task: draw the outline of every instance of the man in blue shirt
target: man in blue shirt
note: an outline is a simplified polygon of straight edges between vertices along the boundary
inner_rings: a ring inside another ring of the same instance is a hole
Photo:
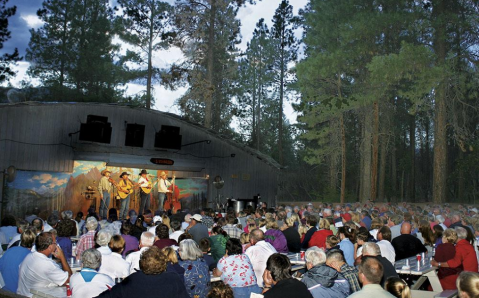
[[[4,289],[14,293],[16,293],[18,285],[19,273],[19,269],[20,265],[28,254],[31,253],[31,249],[33,245],[35,240],[36,234],[33,228],[28,228],[21,234],[21,242],[20,246],[15,246],[8,249],[0,260],[0,273],[1,273],[5,283]]]

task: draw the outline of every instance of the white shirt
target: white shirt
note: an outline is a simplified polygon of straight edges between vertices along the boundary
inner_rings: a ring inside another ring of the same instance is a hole
[[[122,255],[114,252],[110,253],[112,254],[106,255],[102,255],[102,263],[99,269],[99,273],[105,274],[109,276],[113,279],[118,278],[123,278],[127,277],[130,273],[129,271],[130,265],[127,261],[123,259]]]
[[[168,179],[164,179],[160,178],[158,184],[158,192],[163,193],[169,192],[168,191],[168,187],[171,186],[172,183],[174,183],[174,182],[175,179],[173,178],[171,183]]]
[[[158,226],[154,226],[149,228],[148,227],[148,232],[149,232],[156,236],[156,227]]]
[[[266,267],[266,263],[270,255],[277,253],[276,249],[269,243],[263,240],[258,242],[254,245],[248,248],[245,253],[249,258],[253,266],[254,271],[257,279],[258,286],[261,287],[263,286],[263,280],[262,276]]]
[[[149,180],[146,179],[148,178],[140,177],[138,181],[138,183],[140,186],[141,187],[147,187],[151,184],[149,184]]]
[[[46,222],[44,224],[43,232],[48,232],[52,230],[54,228],[51,226]]]
[[[16,242],[20,240],[21,240],[21,234],[17,234],[17,236],[16,234],[8,244],[7,249],[8,249]]]
[[[68,272],[64,271],[58,267],[56,263],[45,255],[38,252],[33,252],[26,256],[26,257],[20,266],[19,275],[19,281],[17,290],[17,294],[29,297],[34,296],[30,292],[30,288],[48,287],[61,286],[68,280]]]
[[[176,231],[172,233],[169,235],[169,239],[172,239],[178,242],[178,240],[179,236],[183,234],[184,232],[180,230],[178,231]]]
[[[188,222],[182,222],[181,229],[183,231],[188,227],[190,223]]]
[[[129,254],[126,258],[126,260],[129,264],[129,272],[130,274],[135,273],[135,272],[140,270],[139,264],[140,258],[142,253],[150,247],[142,247],[139,251],[133,252]]]
[[[381,256],[382,256],[387,259],[394,265],[395,263],[395,257],[396,255],[395,250],[391,243],[389,241],[385,240],[381,240],[376,243],[380,248],[381,252]]]
[[[107,246],[102,246],[96,249],[102,254],[102,258],[106,255],[110,255],[112,253],[111,249]],[[103,259],[102,262],[103,264]]]
[[[97,273],[90,282],[86,282],[79,271],[71,276],[70,281],[70,286],[72,290],[72,298],[90,298],[95,297],[114,286],[115,284],[113,279],[107,275],[101,273]],[[96,272],[94,269],[85,268],[81,271],[89,271]]]

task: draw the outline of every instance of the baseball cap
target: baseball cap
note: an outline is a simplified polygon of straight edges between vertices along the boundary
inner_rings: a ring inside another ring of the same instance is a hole
[[[203,221],[202,220],[202,216],[198,214],[194,214],[196,215],[191,216],[191,219],[193,219],[199,222]]]

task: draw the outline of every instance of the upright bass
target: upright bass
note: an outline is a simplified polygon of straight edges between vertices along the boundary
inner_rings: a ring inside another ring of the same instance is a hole
[[[168,192],[167,192],[165,201],[163,206],[164,210],[172,210],[173,215],[174,213],[175,215],[177,211],[181,209],[181,204],[179,201],[179,189],[176,185],[174,181],[173,180],[171,184],[168,188]],[[174,171],[173,174],[174,176]]]

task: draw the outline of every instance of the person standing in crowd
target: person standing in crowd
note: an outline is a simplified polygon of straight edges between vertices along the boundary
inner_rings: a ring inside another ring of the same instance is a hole
[[[168,189],[171,185],[175,183],[175,175],[172,176],[172,178],[171,183],[168,179],[166,174],[163,170],[160,174],[160,176],[158,184],[158,208],[159,210],[163,210],[164,202],[166,198],[167,192],[168,194],[172,191]]]
[[[258,286],[263,287],[263,273],[266,267],[267,260],[272,254],[277,253],[276,249],[269,243],[265,241],[265,237],[263,231],[256,229],[250,232],[250,242],[251,246],[244,252],[249,258],[253,266],[254,271],[257,279]]]
[[[360,280],[363,286],[362,289],[349,296],[351,298],[394,298],[394,296],[382,288],[380,285],[381,280],[383,276],[383,267],[378,259],[374,257],[366,256],[362,258],[361,263],[358,267]]]
[[[195,215],[191,216],[191,221],[188,227],[185,231],[189,233],[193,238],[193,240],[197,243],[199,243],[201,239],[210,237],[209,236],[208,229],[203,223],[202,225],[202,219],[201,215],[197,214],[193,214]]]
[[[144,210],[149,209],[150,207],[150,192],[148,191],[148,193],[144,191],[144,189],[151,191],[152,185],[147,176],[148,176],[148,172],[147,171],[143,169],[140,173],[140,177],[138,181],[138,185],[141,187],[140,192],[140,205],[138,215],[143,215]]]
[[[241,242],[235,238],[230,238],[226,244],[226,255],[218,261],[217,268],[213,272],[213,276],[219,276],[223,282],[231,286],[233,290],[235,298],[249,298],[252,293],[261,293],[261,290],[257,284],[257,280],[251,263],[247,255],[243,254]]]
[[[176,272],[167,272],[167,263],[165,255],[158,248],[153,246],[141,254],[140,263],[140,270],[130,275],[120,283],[111,288],[111,290],[107,290],[100,294],[97,298],[112,298],[135,297],[151,297],[156,293],[161,293],[161,297],[190,298],[185,286],[180,277]]]
[[[29,297],[33,296],[29,289],[50,286],[53,284],[57,286],[62,286],[69,282],[69,278],[73,274],[62,251],[57,245],[55,238],[51,232],[43,232],[36,237],[35,242],[36,251],[28,255],[20,265],[19,274],[19,279],[17,291],[17,294]],[[50,258],[51,254],[61,261],[61,268]]]
[[[83,252],[81,257],[82,263],[82,270],[72,275],[70,279],[70,285],[72,292],[72,298],[92,298],[111,288],[115,285],[114,280],[108,275],[97,272],[102,262],[102,256],[100,252],[95,249],[88,249]]]
[[[263,275],[264,286],[263,289],[263,294],[265,298],[289,298],[294,297],[309,298],[313,297],[305,284],[290,276],[291,264],[289,259],[287,256],[277,253],[273,253],[268,259]]]
[[[100,195],[100,203],[99,214],[102,219],[107,219],[107,212],[109,208],[110,202],[110,195],[112,188],[112,182],[111,184],[110,179],[111,171],[106,169],[101,172],[102,177],[99,182],[98,186],[98,190]]]
[[[94,247],[95,244],[94,239],[98,223],[97,219],[94,217],[88,217],[86,221],[85,226],[87,230],[87,233],[81,236],[76,248],[76,259],[80,261],[81,254],[86,250]]]
[[[8,249],[3,255],[0,259],[0,273],[4,280],[5,285],[2,289],[15,293],[17,292],[19,276],[19,268],[21,264],[25,258],[30,253],[34,243],[36,235],[33,228],[27,228],[21,235],[20,242],[21,240],[20,246],[15,246]]]

